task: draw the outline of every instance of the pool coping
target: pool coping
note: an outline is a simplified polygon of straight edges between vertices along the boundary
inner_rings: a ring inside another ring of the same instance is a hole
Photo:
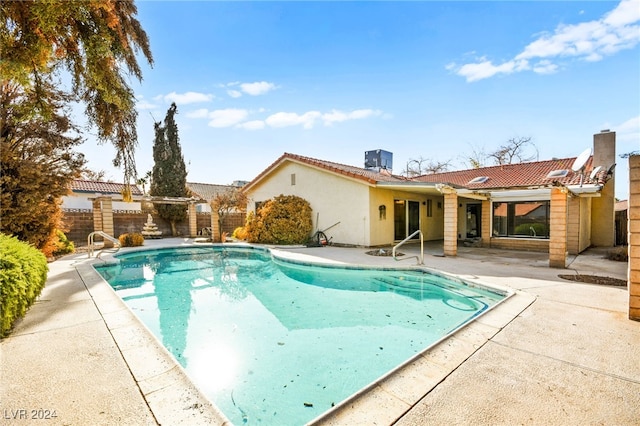
[[[307,424],[358,424],[378,422],[393,423],[409,411],[427,394],[535,301],[536,296],[486,282],[476,278],[448,273],[425,267],[405,267],[387,267],[383,269],[421,269],[441,275],[454,277],[465,282],[508,293],[506,298],[477,317],[471,322],[459,328],[314,419]],[[79,262],[74,266],[94,302],[149,408],[159,424],[198,423],[225,425],[232,424],[226,417],[189,378],[186,372],[156,337],[138,318],[95,269],[93,265],[114,263],[113,254],[108,254],[99,259],[94,258]],[[323,265],[348,265],[354,268],[371,268],[371,265],[358,265],[269,248],[273,256],[296,262]],[[119,253],[154,250],[149,246],[131,249],[124,249]],[[186,245],[163,246],[163,248],[182,247]],[[192,244],[188,246],[200,246],[203,244]]]

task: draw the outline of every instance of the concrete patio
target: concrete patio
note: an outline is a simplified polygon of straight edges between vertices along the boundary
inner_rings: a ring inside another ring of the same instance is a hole
[[[602,251],[591,250],[570,259],[567,271],[549,268],[547,254],[461,247],[457,257],[441,257],[441,245],[426,246],[425,266],[473,281],[513,289],[514,296],[451,337],[418,356],[392,374],[375,383],[318,420],[318,424],[387,424],[410,425],[443,424],[549,424],[574,425],[591,424],[636,425],[640,423],[640,323],[628,320],[628,294],[625,287],[584,284],[558,278],[559,273],[607,276],[626,280],[627,263],[604,260]],[[191,384],[181,368],[137,320],[104,281],[94,271],[86,254],[76,254],[51,262],[47,284],[41,296],[10,336],[1,341],[1,424],[29,424],[48,414],[47,424],[73,425],[150,424],[225,424],[224,416]],[[417,247],[403,246],[404,261],[364,254],[368,249],[328,247],[278,249],[280,256],[364,265],[414,266]],[[192,239],[166,239],[145,242],[149,246],[194,244]]]

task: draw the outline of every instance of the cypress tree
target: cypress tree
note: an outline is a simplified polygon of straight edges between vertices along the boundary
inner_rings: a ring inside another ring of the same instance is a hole
[[[173,197],[190,197],[190,192],[186,186],[187,171],[181,150],[175,116],[178,107],[173,102],[167,112],[164,122],[164,126],[159,122],[154,123],[155,137],[153,149],[154,165],[152,172],[152,177],[150,191],[150,196]],[[187,206],[180,204],[157,204],[156,209],[160,217],[170,222],[172,235],[177,236],[176,224],[187,219]]]

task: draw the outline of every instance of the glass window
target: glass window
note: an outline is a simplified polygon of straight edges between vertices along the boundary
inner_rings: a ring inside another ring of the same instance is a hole
[[[549,223],[550,205],[549,201],[531,201],[527,202],[493,202],[493,236],[515,237],[530,238],[549,238]]]

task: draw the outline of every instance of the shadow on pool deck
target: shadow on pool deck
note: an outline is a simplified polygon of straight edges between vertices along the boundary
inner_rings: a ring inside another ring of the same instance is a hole
[[[574,272],[625,279],[627,264],[605,260],[601,251],[590,250],[570,259],[569,270],[549,269],[547,254],[461,247],[456,258],[442,257],[440,244],[425,245],[425,267],[458,275],[465,279],[511,288],[517,295],[419,357],[393,375],[372,386],[365,397],[348,402],[320,421],[325,424],[384,424],[413,425],[436,424],[637,424],[640,417],[640,323],[628,320],[628,293],[626,288],[578,283],[560,279],[557,274]],[[47,284],[41,296],[10,336],[0,342],[2,388],[0,392],[2,423],[27,424],[33,416],[56,414],[46,424],[222,424],[225,420],[188,380],[175,362],[95,273],[84,253],[51,262]],[[407,259],[402,261],[365,254],[366,249],[327,247],[278,249],[285,256],[365,265],[414,266],[417,246],[405,246],[401,248]],[[190,239],[166,239],[146,242],[149,247],[192,244]]]

